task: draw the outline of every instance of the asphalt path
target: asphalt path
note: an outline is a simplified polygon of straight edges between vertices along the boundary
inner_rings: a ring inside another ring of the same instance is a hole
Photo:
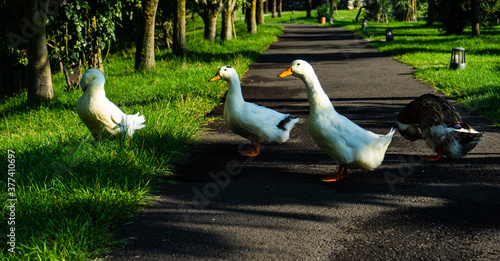
[[[301,80],[292,76],[281,78],[276,77],[296,59],[304,59],[312,65],[337,111],[361,126],[376,133],[385,134],[394,126],[397,114],[405,105],[420,95],[434,91],[432,87],[414,78],[411,68],[370,47],[366,41],[341,28],[290,24],[285,26],[284,34],[261,55],[241,81],[245,99],[283,112],[300,115],[300,121],[292,131],[290,140],[283,144],[263,146],[261,155],[251,159],[241,156],[236,151],[249,145],[247,141],[229,131],[222,120],[215,120],[200,137],[207,143],[175,172],[180,184],[163,186],[153,205],[146,208],[131,222],[118,227],[114,238],[126,240],[127,245],[109,254],[108,260],[421,260],[500,260],[500,127],[457,107],[467,123],[485,134],[483,141],[462,160],[443,159],[436,162],[426,162],[423,157],[433,153],[422,141],[409,142],[396,132],[381,166],[373,171],[351,170],[349,178],[341,182],[323,183],[320,178],[335,172],[338,166],[321,151],[308,134],[306,126],[309,111],[305,87]],[[222,105],[210,115],[215,118],[222,118]]]

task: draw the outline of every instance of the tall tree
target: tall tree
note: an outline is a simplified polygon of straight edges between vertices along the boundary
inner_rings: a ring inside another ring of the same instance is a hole
[[[434,23],[436,19],[436,11],[437,5],[436,0],[428,0],[427,17],[427,25],[430,26],[434,25]]]
[[[331,13],[330,15],[333,20],[335,14],[334,13],[334,12],[336,8],[336,0],[330,0],[329,3],[331,7]]]
[[[193,0],[197,4],[196,11],[200,16],[204,22],[204,38],[210,41],[215,41],[216,37],[216,32],[217,20],[222,4],[222,0]]]
[[[43,101],[48,101],[52,100],[54,96],[54,92],[52,84],[51,71],[47,46],[45,27],[47,19],[47,14],[49,6],[49,0],[25,0],[23,3],[25,8],[24,11],[24,16],[21,20],[23,24],[23,28],[29,28],[29,30],[23,29],[23,36],[28,39],[27,46],[28,68],[29,83],[28,86],[28,102],[34,104]]]
[[[312,1],[313,0],[305,0],[305,3],[304,3],[306,11],[306,16],[307,18],[311,18]]]
[[[257,0],[257,4],[256,17],[257,24],[264,24],[264,4],[265,0]]]
[[[185,26],[186,22],[186,0],[176,0],[177,2],[176,8],[177,10],[174,21],[174,29],[173,50],[174,54],[179,55],[177,56],[182,56],[186,55],[186,36],[185,38],[186,28]]]
[[[233,39],[232,29],[233,17],[234,5],[235,7],[236,0],[223,0],[222,17],[222,21],[221,34],[220,36],[221,40],[229,40]]]
[[[246,11],[246,15],[247,31],[251,34],[256,34],[257,32],[256,12],[256,10],[257,0],[248,0],[249,5],[248,6]]]
[[[272,12],[271,10],[272,14],[272,18],[275,18],[276,17],[277,5],[276,7],[277,3],[276,0],[272,0]]]
[[[135,62],[135,69],[140,70],[145,70],[147,71],[155,67],[155,62],[154,46],[155,28],[155,22],[156,12],[159,0],[143,0],[140,7],[138,7],[136,11],[138,24],[137,31],[136,47]]]
[[[281,18],[282,16],[282,0],[277,0],[279,1],[278,6],[278,17]]]
[[[472,34],[473,37],[480,37],[480,5],[479,0],[471,0],[471,10]]]

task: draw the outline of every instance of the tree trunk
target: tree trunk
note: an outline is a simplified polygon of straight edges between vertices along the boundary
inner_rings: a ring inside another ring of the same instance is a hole
[[[217,2],[217,0],[207,0],[209,1],[204,0],[200,1],[201,0],[195,0],[195,3],[198,5],[196,9],[198,14],[204,22],[204,38],[212,42],[216,40],[217,32],[217,20],[221,7],[222,1]]]
[[[336,8],[336,0],[330,0],[331,11],[331,15],[330,13],[332,19],[333,19],[335,14],[334,13],[334,12]]]
[[[246,15],[247,29],[250,34],[256,34],[257,32],[256,12],[256,8],[257,0],[249,0],[250,5],[251,6],[247,8]]]
[[[185,26],[186,22],[186,0],[177,0],[177,10],[175,18],[174,32],[173,43],[173,52],[178,56],[186,56],[186,39],[185,34],[186,30]]]
[[[305,1],[306,17],[309,18],[311,18],[311,12],[312,4],[312,0],[305,0]]]
[[[204,31],[204,38],[210,41],[210,42],[214,42],[216,40],[217,32],[217,24],[218,12],[217,15],[204,18],[203,20],[205,24]]]
[[[258,25],[260,24],[264,24],[264,1],[266,0],[257,0],[257,9],[256,14],[257,16],[256,21]]]
[[[28,102],[31,104],[35,104],[44,101],[51,101],[54,96],[54,92],[52,84],[51,71],[48,54],[45,27],[47,17],[47,13],[49,4],[49,0],[29,0],[25,2],[25,14],[28,19],[23,21],[30,23],[33,30],[32,35],[27,44],[28,68],[29,81],[28,86]]]
[[[221,41],[222,40],[229,40],[233,39],[232,30],[232,25],[233,11],[235,4],[236,0],[225,0],[223,5],[222,16]]]
[[[479,0],[472,0],[471,3],[472,18],[471,16],[472,24],[472,36],[475,37],[480,37],[480,7]]]
[[[278,17],[281,18],[282,16],[282,0],[277,0],[279,1],[278,8]]]
[[[142,7],[137,11],[138,17],[138,23],[136,44],[135,65],[135,70],[145,70],[147,71],[153,69],[155,65],[154,43],[155,31],[155,22],[156,12],[159,0],[142,0]]]
[[[437,4],[436,6],[436,0],[430,0],[428,1],[427,18],[427,25],[430,26],[434,25],[436,13]]]
[[[277,7],[277,5],[276,7],[277,3],[276,0],[272,0],[272,18],[275,18],[276,17]]]

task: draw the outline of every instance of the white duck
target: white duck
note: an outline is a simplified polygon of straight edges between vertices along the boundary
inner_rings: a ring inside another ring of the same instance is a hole
[[[215,76],[208,81],[215,81],[221,79],[228,83],[228,91],[224,107],[223,116],[226,124],[233,132],[245,138],[250,140],[250,151],[240,151],[241,155],[252,157],[256,156],[260,154],[260,148],[262,143],[283,143],[289,139],[289,135],[291,130],[299,120],[298,116],[292,116],[288,114],[284,114],[276,111],[253,103],[245,102],[242,93],[238,74],[234,68],[227,66],[221,66]]]
[[[474,148],[484,135],[468,125],[462,118],[450,102],[443,98],[433,94],[424,94],[407,105],[398,115],[396,122],[401,135],[411,141],[419,139],[424,139],[428,147],[432,149],[436,152],[436,156],[427,156],[426,161],[436,161],[440,159],[443,154],[453,159],[457,159],[461,158],[468,152]]]
[[[322,88],[312,66],[304,60],[295,60],[290,67],[280,74],[279,77],[284,77],[291,75],[298,77],[304,82],[307,90],[307,95],[310,107],[310,112],[307,124],[308,130],[313,139],[321,149],[339,165],[338,172],[321,179],[325,182],[331,182],[340,180],[347,176],[347,168],[357,168],[365,170],[372,170],[378,167],[382,163],[387,149],[396,130],[392,129],[387,135],[380,135],[364,129],[352,122],[352,121],[336,112],[329,98]]]
[[[77,112],[80,118],[90,131],[92,135],[96,138],[102,135],[107,136],[112,136],[120,134],[124,134],[132,137],[135,131],[144,127],[145,118],[138,113],[134,115],[128,115],[124,113],[114,104],[107,99],[104,91],[105,77],[103,73],[97,69],[89,69],[84,74],[80,82],[80,87],[84,93],[77,102],[76,106]]]

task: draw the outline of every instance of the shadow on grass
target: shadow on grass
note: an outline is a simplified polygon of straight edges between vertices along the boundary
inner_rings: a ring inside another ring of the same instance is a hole
[[[41,249],[48,248],[50,252],[58,248],[68,249],[59,251],[60,259],[78,259],[86,255],[94,255],[114,244],[109,240],[112,229],[144,204],[144,200],[164,182],[171,173],[171,167],[183,161],[183,156],[189,153],[189,147],[196,143],[192,138],[176,133],[165,132],[159,133],[153,130],[142,129],[138,131],[132,140],[118,138],[95,141],[88,135],[83,141],[76,137],[66,142],[52,142],[48,145],[16,154],[16,184],[20,188],[18,196],[21,203],[16,209],[16,232],[19,239],[19,252],[29,252],[25,247],[32,249]],[[39,251],[33,251],[32,255],[41,255]],[[59,253],[55,250],[52,254]]]

